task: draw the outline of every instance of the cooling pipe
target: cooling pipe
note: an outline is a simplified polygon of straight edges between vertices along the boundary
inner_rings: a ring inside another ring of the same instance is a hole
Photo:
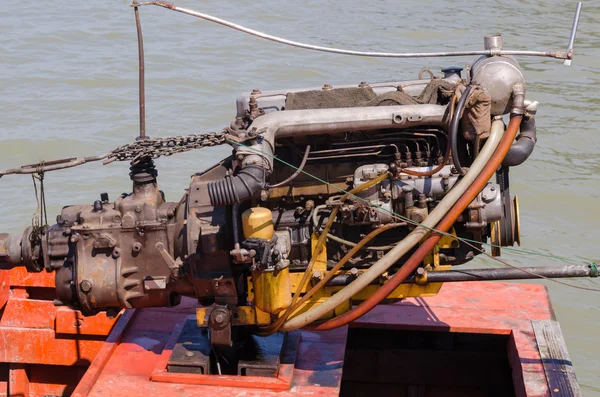
[[[533,151],[537,141],[536,129],[536,125],[534,116],[537,110],[537,100],[526,105],[525,110],[528,115],[529,113],[529,118],[524,118],[521,124],[519,136],[516,141],[511,147],[501,165],[510,167],[519,165],[527,160]]]
[[[331,134],[343,132],[407,128],[421,126],[446,126],[447,106],[435,105],[404,105],[400,106],[363,107],[332,109],[319,109],[272,112],[257,118],[248,129],[258,135],[251,146],[238,146],[235,153],[241,158],[241,170],[234,176],[229,176],[209,184],[209,197],[213,206],[223,206],[241,202],[250,198],[263,188],[266,180],[272,172],[275,140],[279,138],[312,135]]]

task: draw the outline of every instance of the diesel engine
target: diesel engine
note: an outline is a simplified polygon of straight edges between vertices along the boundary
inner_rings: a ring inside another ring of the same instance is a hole
[[[230,125],[220,133],[159,139],[140,139],[111,153],[109,159],[131,161],[132,192],[112,199],[104,192],[91,204],[65,206],[53,226],[27,228],[22,235],[0,235],[0,261],[5,268],[22,265],[32,272],[56,272],[56,304],[74,307],[89,315],[105,310],[116,314],[120,309],[177,305],[183,295],[199,300],[198,326],[211,328],[211,344],[230,345],[238,326],[246,326],[261,334],[300,328],[350,311],[352,304],[366,300],[403,270],[412,284],[399,283],[384,296],[386,300],[436,294],[442,284],[428,282],[427,275],[471,260],[483,251],[482,243],[492,243],[492,254],[499,255],[501,247],[519,243],[519,216],[517,199],[510,194],[509,168],[525,161],[536,143],[535,115],[537,102],[526,101],[523,75],[516,60],[507,56],[483,56],[465,73],[459,68],[444,68],[442,77],[336,87],[327,85],[309,90],[254,91],[237,98],[237,113]],[[222,144],[232,145],[232,154],[204,171],[193,174],[188,188],[179,201],[168,202],[159,188],[159,176],[152,158],[184,150]],[[438,235],[434,245],[424,253],[427,238]],[[497,36],[487,40],[497,44]]]

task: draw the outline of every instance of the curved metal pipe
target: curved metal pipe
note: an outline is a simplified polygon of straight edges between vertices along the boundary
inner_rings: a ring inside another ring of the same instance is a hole
[[[289,177],[283,181],[277,183],[272,185],[269,185],[266,187],[271,188],[275,188],[286,185],[292,181],[302,172],[307,161],[310,153],[311,146],[307,145],[303,158],[299,166],[295,172]]]
[[[264,187],[264,182],[273,170],[275,139],[303,135],[331,134],[344,132],[413,127],[426,125],[433,126],[444,126],[446,121],[446,106],[436,105],[402,105],[400,106],[363,107],[332,109],[318,109],[272,112],[257,118],[249,128],[258,135],[251,146],[238,146],[236,153],[242,156],[242,170],[234,177],[229,176],[209,184],[209,197],[213,206],[223,206],[246,200],[253,196]],[[259,175],[255,168],[260,169],[263,175]]]
[[[528,159],[535,147],[537,140],[535,119],[532,117],[522,122],[519,136],[516,142],[513,143],[502,163],[503,166],[518,166]]]
[[[251,147],[241,146],[237,148],[236,153],[244,156],[242,167],[251,164],[263,164],[268,171],[272,169],[275,140],[282,138],[312,135],[331,134],[343,132],[362,131],[423,126],[444,126],[446,121],[446,106],[436,105],[402,105],[398,106],[362,107],[331,109],[318,109],[272,112],[257,118],[249,128],[260,136]]]
[[[458,154],[457,144],[458,140],[458,126],[460,121],[462,117],[462,113],[464,110],[465,105],[472,88],[472,86],[468,86],[463,93],[457,104],[453,117],[450,123],[449,136],[450,143],[451,147],[451,152],[453,164],[457,171],[461,175],[465,175],[465,170],[461,166]]]

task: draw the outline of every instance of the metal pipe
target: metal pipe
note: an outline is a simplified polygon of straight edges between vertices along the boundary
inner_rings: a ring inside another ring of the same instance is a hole
[[[138,43],[139,72],[139,107],[140,129],[140,133],[138,139],[146,139],[145,118],[145,70],[144,51],[142,30],[139,13],[138,6],[139,5],[138,0],[133,0],[134,11],[136,24]]]
[[[272,169],[275,140],[281,138],[345,132],[398,128],[407,128],[419,126],[442,126],[446,124],[447,106],[435,105],[405,105],[403,106],[362,107],[331,109],[299,110],[291,110],[283,112],[271,112],[257,118],[250,126],[250,130],[257,132],[262,138],[250,147],[242,146],[237,147],[237,153],[245,156],[242,162],[242,167],[251,164],[262,164],[268,171]]]
[[[550,57],[560,59],[568,59],[568,56],[562,52],[507,50],[494,50],[464,51],[446,52],[412,53],[374,52],[349,50],[312,45],[285,39],[248,28],[242,26],[211,15],[194,11],[186,8],[176,7],[173,3],[165,1],[151,1],[138,4],[141,6],[151,5],[158,6],[199,18],[225,26],[256,37],[287,45],[305,49],[345,55],[372,57],[397,58],[415,58],[438,57],[465,56],[476,56],[513,55]]]
[[[289,177],[283,181],[277,183],[273,185],[269,185],[266,187],[271,188],[275,188],[286,185],[291,182],[302,172],[307,161],[310,153],[311,146],[307,145],[303,158],[299,166],[293,174]]]
[[[273,168],[275,142],[277,138],[293,137],[320,134],[330,134],[344,132],[413,127],[425,125],[440,126],[445,124],[447,106],[433,105],[406,105],[404,106],[367,107],[307,110],[293,110],[282,112],[271,112],[256,119],[249,127],[249,133],[254,133],[257,137],[251,146],[241,145],[236,148],[236,154],[242,157],[240,170],[234,178],[229,175],[223,178],[209,183],[208,190],[212,206],[225,206],[244,201],[252,197],[264,186],[264,182],[271,173]],[[258,179],[261,170],[263,179]]]
[[[580,265],[554,266],[547,266],[515,268],[475,269],[463,270],[435,271],[427,272],[427,283],[446,282],[492,281],[499,280],[513,280],[547,278],[577,278],[588,277],[593,278],[598,276],[597,268],[591,265]],[[345,286],[352,282],[357,276],[344,274],[333,277],[327,284],[327,286]],[[418,283],[413,275],[402,282],[404,284]],[[379,281],[372,284],[378,285]]]
[[[576,34],[579,22],[582,5],[582,2],[578,2],[576,10],[574,17],[572,28],[570,36],[569,43],[567,47],[566,56],[567,56],[564,61],[564,65],[571,66],[571,59],[573,56],[574,41],[576,37]]]

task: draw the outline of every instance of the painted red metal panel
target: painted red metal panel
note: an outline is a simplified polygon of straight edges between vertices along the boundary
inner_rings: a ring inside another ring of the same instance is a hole
[[[6,303],[9,297],[10,289],[10,277],[7,271],[0,271],[0,309],[2,309]]]
[[[0,314],[0,396],[49,396],[70,395],[88,367],[104,343],[103,341],[115,322],[104,315],[89,317],[83,317],[80,312],[64,307],[55,307],[53,303],[54,273],[27,273],[24,268],[16,268],[9,271],[0,271],[0,304],[4,305],[4,310]]]
[[[28,273],[24,267],[16,267],[6,272],[10,273],[10,283],[11,287],[44,287],[55,288],[55,282],[54,273],[49,273],[45,271],[38,273]]]
[[[88,335],[95,335],[104,336],[108,335],[116,322],[117,318],[108,318],[104,312],[99,313],[93,316],[87,317],[83,316],[80,312],[65,307],[61,307],[56,309],[55,320],[55,332],[61,334]]]
[[[169,351],[164,349],[174,329],[193,313],[193,304],[186,302],[176,310],[152,309],[139,310],[130,320],[120,319],[121,324],[111,335],[112,343],[105,346],[75,392],[77,397],[110,396],[121,394],[177,395],[182,394],[192,396],[219,395],[223,397],[236,396],[338,396],[347,329],[326,332],[303,332],[290,390],[278,392],[248,388],[230,387],[231,383],[217,381],[215,386],[192,384],[179,373],[181,384],[149,380],[154,372],[162,368]],[[484,333],[511,335],[512,347],[508,346],[514,381],[520,381],[522,387],[516,391],[519,396],[545,396],[549,395],[530,320],[553,318],[545,287],[537,285],[494,283],[446,284],[438,296],[424,299],[408,299],[397,304],[377,308],[351,326],[358,327],[374,327]]]

